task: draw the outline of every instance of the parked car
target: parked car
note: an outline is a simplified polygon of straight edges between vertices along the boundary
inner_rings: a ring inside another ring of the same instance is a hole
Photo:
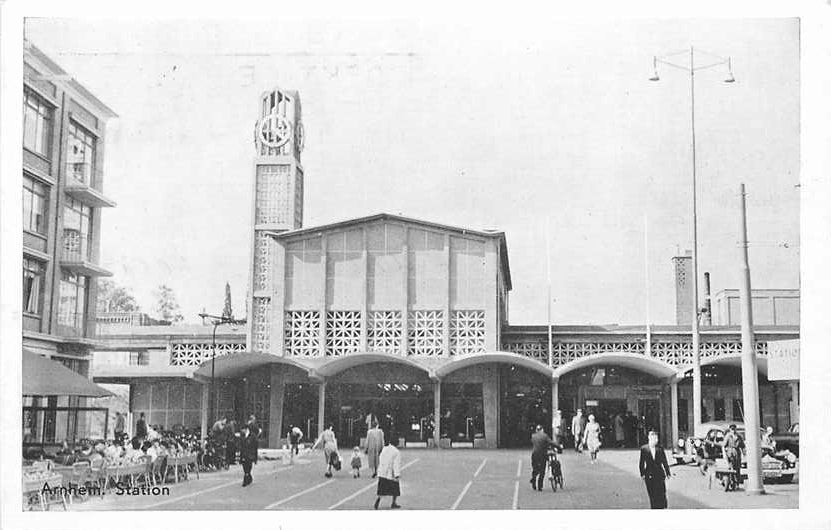
[[[723,481],[729,474],[729,468],[723,455],[722,444],[725,433],[732,422],[711,422],[701,424],[696,436],[679,439],[673,450],[673,457],[677,464],[697,463],[704,473],[704,464],[715,464],[716,478]],[[798,456],[786,448],[777,448],[776,452],[763,451],[762,462],[763,479],[768,480],[778,480],[784,482],[791,482],[798,469]],[[741,423],[735,423],[738,435],[745,439],[745,426]],[[742,457],[742,475],[746,478],[746,457]],[[763,432],[760,428],[759,440]]]
[[[776,443],[776,447],[777,451],[784,450],[788,450],[795,454],[798,458],[799,454],[799,421],[790,426],[790,427],[787,431],[780,433],[773,434],[773,439]]]

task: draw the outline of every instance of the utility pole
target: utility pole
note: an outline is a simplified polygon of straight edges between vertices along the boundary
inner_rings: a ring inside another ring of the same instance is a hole
[[[740,284],[742,352],[741,358],[742,374],[742,385],[744,408],[745,437],[748,479],[745,490],[749,494],[765,494],[762,479],[761,456],[759,423],[759,401],[758,376],[753,332],[751,296],[751,286],[748,253],[745,188],[743,182],[740,186],[740,240],[741,270],[742,276]]]

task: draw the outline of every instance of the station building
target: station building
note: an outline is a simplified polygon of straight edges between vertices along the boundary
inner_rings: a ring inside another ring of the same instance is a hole
[[[264,430],[263,446],[282,447],[289,425],[296,425],[312,436],[331,424],[343,446],[360,444],[370,418],[376,418],[389,435],[400,437],[409,446],[512,448],[527,445],[533,426],[566,424],[577,408],[594,413],[607,428],[615,414],[630,412],[637,427],[634,443],[642,442],[644,429],[657,428],[665,444],[690,430],[692,421],[690,326],[553,326],[550,339],[548,326],[512,326],[509,322],[509,296],[512,285],[507,241],[504,232],[458,227],[384,213],[313,227],[303,227],[303,133],[298,93],[277,89],[263,94],[259,102],[253,179],[250,284],[247,330],[222,331],[213,347],[209,328],[177,334],[174,329],[114,333],[101,339],[102,353],[145,348],[145,365],[106,366],[95,372],[95,381],[131,384],[131,412],[146,412],[151,422],[170,428],[175,421],[193,428],[198,416],[204,433],[216,417],[208,417],[208,410],[240,420],[255,413]],[[705,419],[741,420],[740,330],[738,326],[703,326],[701,347]],[[794,419],[795,385],[766,379],[768,344],[799,337],[798,325],[773,324],[756,327],[763,423],[786,428]]]

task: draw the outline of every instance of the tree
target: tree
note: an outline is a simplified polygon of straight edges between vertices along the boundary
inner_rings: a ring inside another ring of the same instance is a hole
[[[97,286],[97,313],[127,312],[139,312],[141,309],[135,298],[130,290],[119,285],[108,279],[99,279]]]
[[[178,303],[172,289],[166,285],[162,284],[157,288],[156,295],[156,301],[155,310],[156,316],[162,320],[174,323],[178,323],[184,320]]]

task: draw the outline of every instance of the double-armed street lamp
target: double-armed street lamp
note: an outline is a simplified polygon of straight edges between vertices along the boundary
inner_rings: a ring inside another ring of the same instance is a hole
[[[213,326],[212,337],[211,377],[210,390],[209,417],[210,421],[215,421],[215,405],[216,401],[215,382],[216,337],[217,327],[223,325],[241,326],[246,323],[246,319],[236,319],[231,316],[224,314],[220,316],[212,315],[205,313],[200,313],[198,316],[204,320],[209,318]]]
[[[663,56],[653,56],[653,76],[648,79],[654,82],[659,81],[658,66],[663,65],[688,72],[690,77],[690,100],[692,163],[692,264],[693,269],[692,280],[693,304],[694,313],[692,319],[693,386],[693,416],[694,432],[698,430],[701,424],[702,414],[699,317],[700,313],[698,296],[697,227],[696,163],[695,114],[695,72],[726,65],[728,76],[724,79],[724,83],[734,83],[735,79],[733,75],[731,57],[726,58],[691,47],[687,50],[679,51]],[[707,63],[699,65],[695,63],[696,52],[711,60]],[[689,56],[689,64],[684,64],[679,61]]]

